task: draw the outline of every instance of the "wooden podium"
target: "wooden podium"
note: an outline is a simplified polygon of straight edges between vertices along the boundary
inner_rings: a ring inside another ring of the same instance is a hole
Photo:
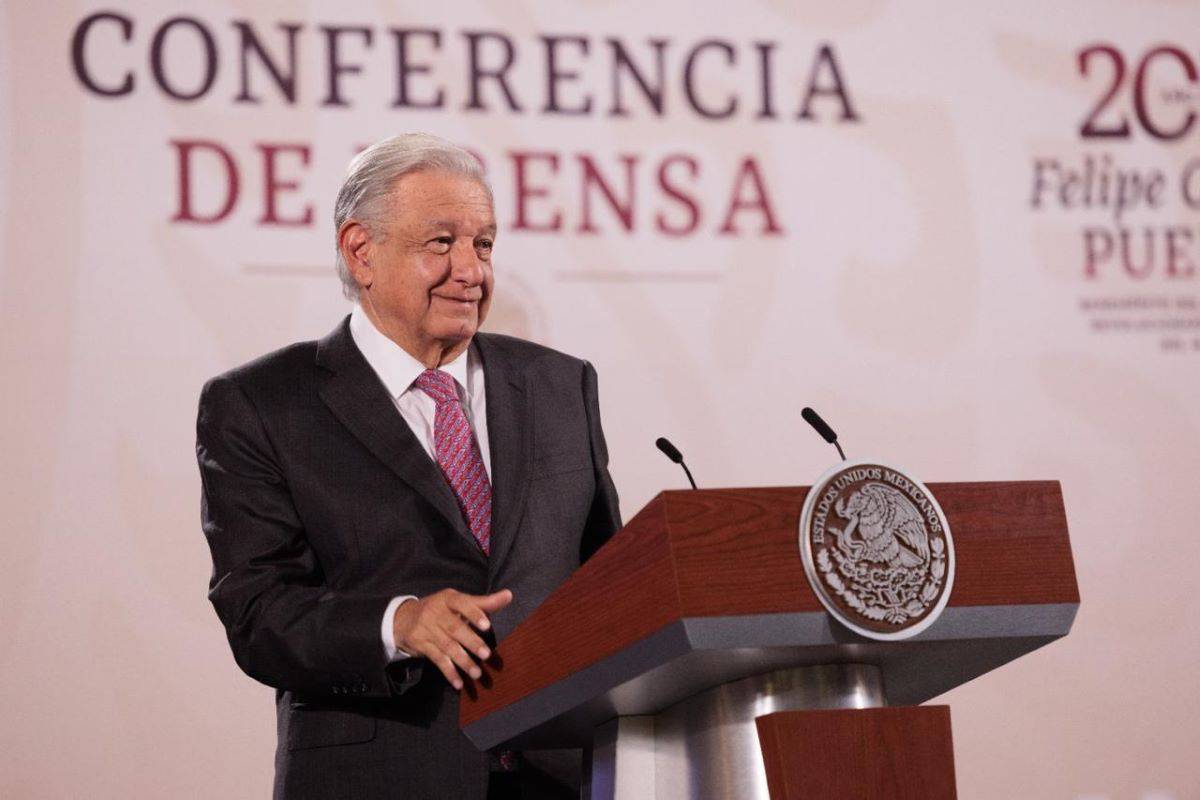
[[[490,674],[462,697],[460,720],[463,731],[478,748],[586,748],[586,798],[943,798],[956,796],[948,707],[917,705],[1069,633],[1079,602],[1060,485],[1041,481],[928,484],[952,528],[958,570],[949,603],[937,622],[911,639],[880,643],[847,630],[826,612],[806,580],[798,545],[798,521],[807,488],[768,488],[668,491],[658,495],[502,643]]]

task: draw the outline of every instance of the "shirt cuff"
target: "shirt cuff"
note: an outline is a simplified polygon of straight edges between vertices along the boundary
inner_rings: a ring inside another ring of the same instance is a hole
[[[394,629],[394,620],[395,614],[400,605],[409,600],[417,600],[417,596],[397,596],[392,599],[385,610],[381,626],[381,635],[385,653],[389,662],[393,662],[411,658],[410,654],[398,648],[395,642]]]

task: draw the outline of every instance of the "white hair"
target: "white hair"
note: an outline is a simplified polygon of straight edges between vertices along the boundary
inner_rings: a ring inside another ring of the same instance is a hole
[[[351,162],[337,197],[334,213],[335,237],[347,219],[353,219],[363,223],[373,236],[382,236],[381,224],[387,209],[386,200],[394,188],[396,181],[404,175],[424,170],[444,170],[463,175],[479,182],[487,192],[489,201],[493,198],[480,163],[470,152],[439,137],[421,133],[407,133],[380,140],[359,153]],[[342,284],[343,293],[350,301],[358,298],[359,288],[342,255],[340,245],[335,239],[337,272]]]

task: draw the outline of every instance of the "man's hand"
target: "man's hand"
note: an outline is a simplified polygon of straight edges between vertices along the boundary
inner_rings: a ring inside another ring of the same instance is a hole
[[[513,598],[512,592],[506,589],[486,596],[472,596],[448,588],[425,597],[402,603],[396,610],[393,623],[395,645],[412,656],[422,656],[437,666],[456,690],[461,690],[463,685],[459,672],[478,680],[482,673],[474,657],[484,661],[491,656],[491,651],[475,631],[487,631],[491,625],[487,615],[505,608]]]

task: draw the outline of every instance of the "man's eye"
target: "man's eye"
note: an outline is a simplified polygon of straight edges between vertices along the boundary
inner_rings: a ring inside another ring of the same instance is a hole
[[[453,242],[452,237],[446,236],[442,236],[431,240],[431,245],[435,251],[441,253],[448,252]]]
[[[486,252],[490,252],[493,248],[493,244],[492,240],[488,239],[484,239],[477,241],[476,246],[479,250]]]

